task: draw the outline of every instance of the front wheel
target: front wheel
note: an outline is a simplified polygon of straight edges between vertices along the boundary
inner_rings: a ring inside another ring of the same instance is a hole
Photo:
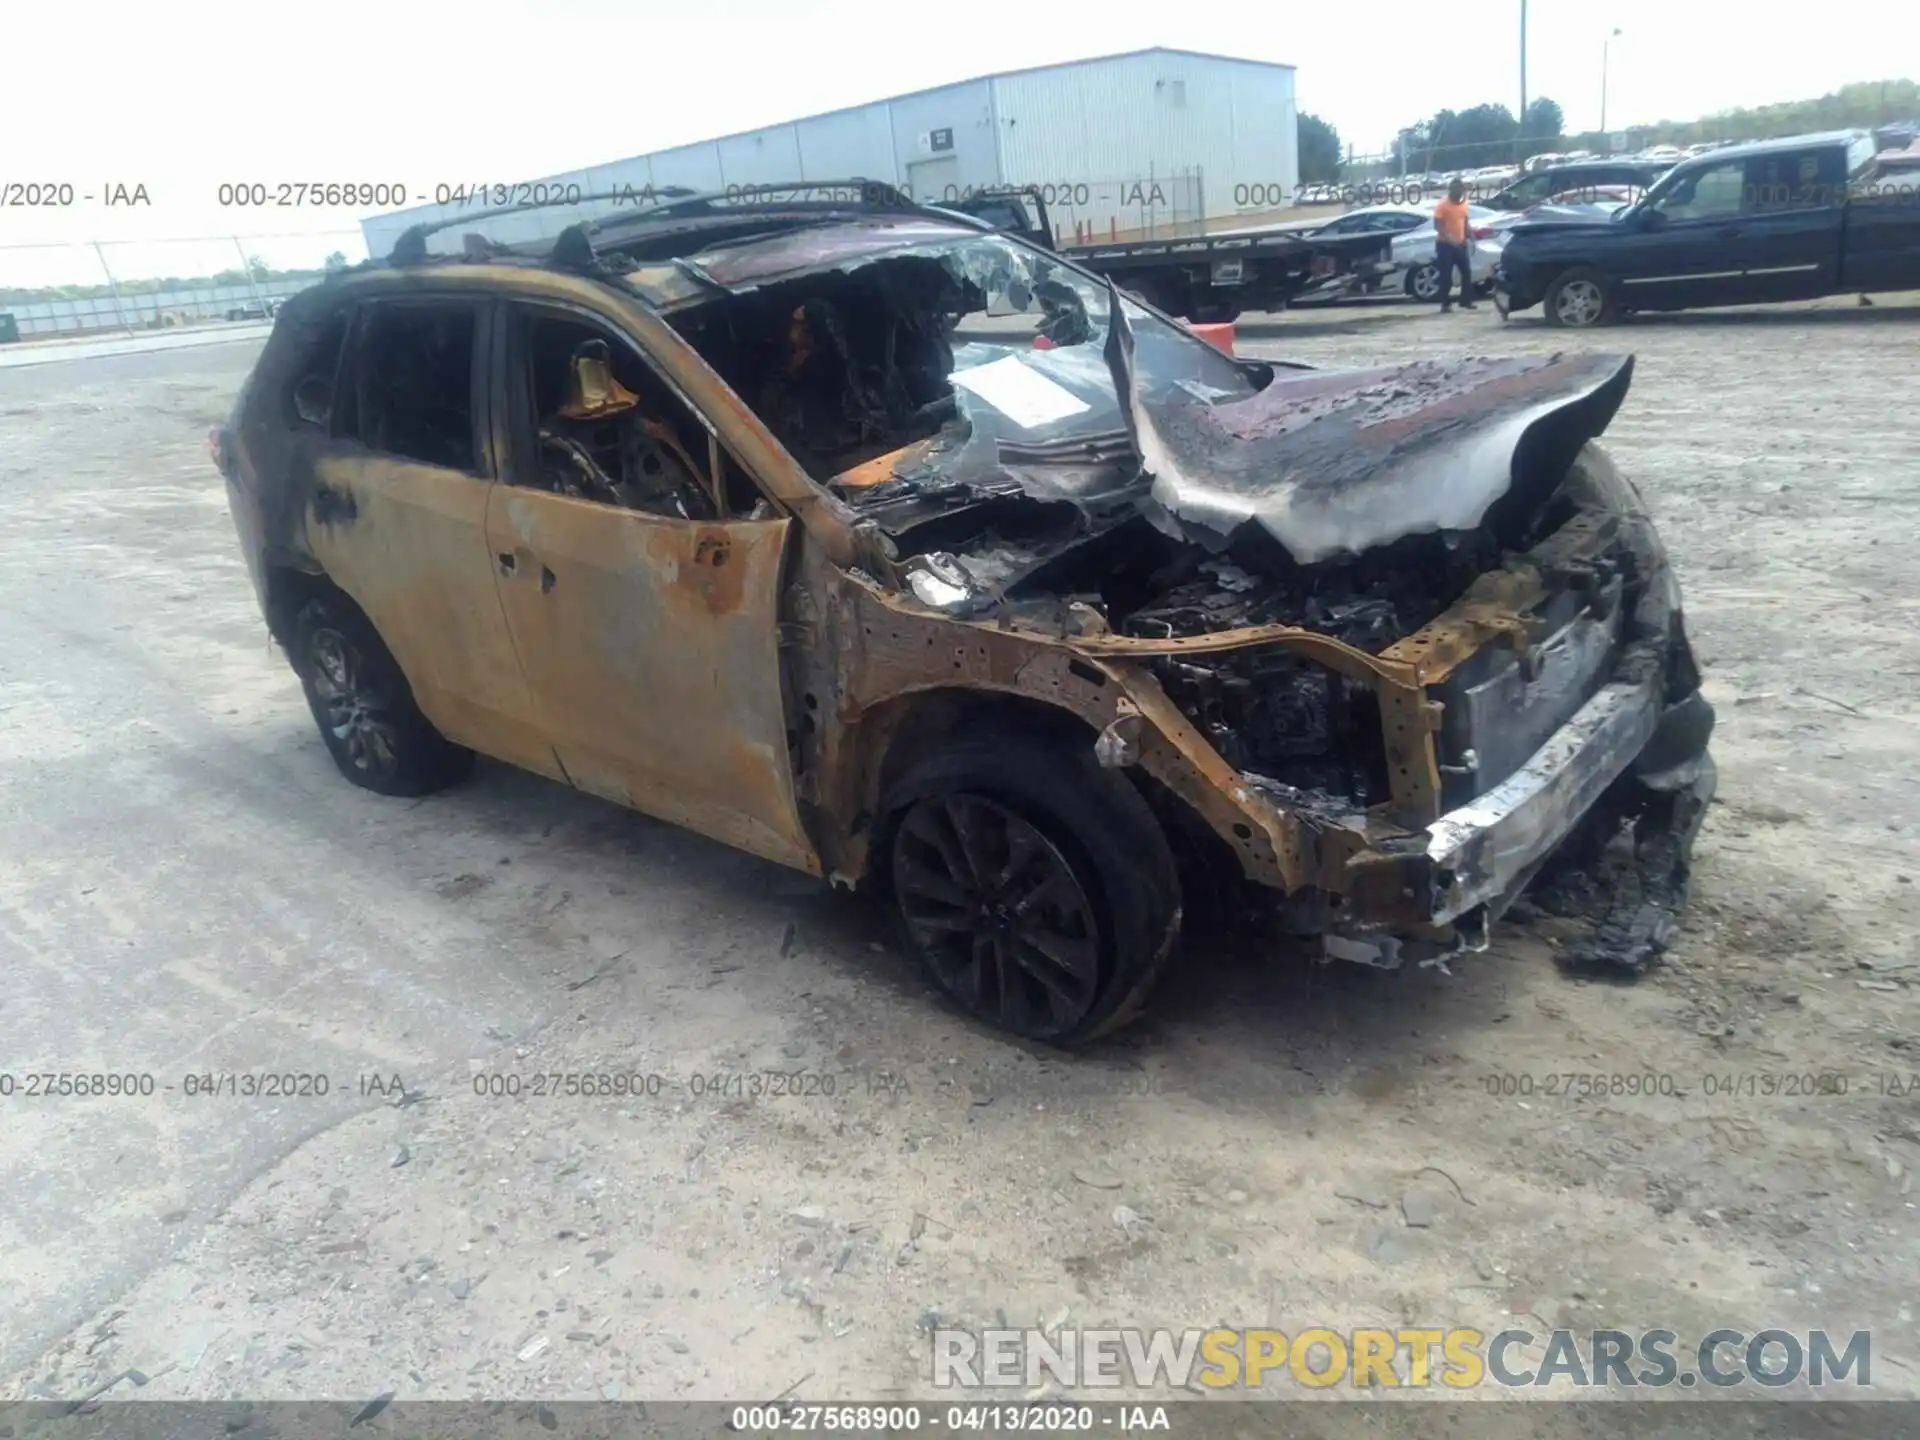
[[[1592,269],[1577,268],[1562,273],[1549,285],[1543,300],[1544,317],[1550,326],[1568,328],[1585,328],[1610,323],[1617,318],[1617,306],[1612,290],[1604,276]]]
[[[1064,747],[1003,734],[967,742],[927,758],[908,772],[888,797],[887,879],[906,939],[942,990],[973,1015],[1024,1037],[1067,1047],[1117,1028],[1137,1012],[1177,939],[1181,909],[1174,857],[1159,823],[1139,793],[1120,775],[1095,764],[1090,746]]]
[[[424,796],[456,782],[472,769],[474,753],[445,739],[419,709],[403,673],[370,621],[345,597],[330,594],[309,600],[296,615],[289,653],[323,740],[338,769],[350,782],[377,793],[395,796]]]

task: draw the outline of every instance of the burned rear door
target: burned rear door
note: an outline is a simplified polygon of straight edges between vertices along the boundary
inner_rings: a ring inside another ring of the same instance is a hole
[[[630,340],[602,321],[569,310],[518,303],[504,306],[494,390],[506,420],[505,467],[486,514],[496,584],[531,692],[570,783],[762,856],[818,874],[821,866],[795,805],[779,651],[778,605],[790,525],[786,517],[741,518],[714,485],[711,433]],[[583,382],[577,362],[603,342],[613,368]]]
[[[494,757],[555,776],[553,755],[541,734],[494,586],[484,521],[494,468],[488,434],[482,332],[488,309],[470,300],[451,298],[369,302],[355,315],[336,392],[327,395],[329,434],[314,449],[314,478],[306,521],[307,544],[330,578],[364,610],[404,673],[423,713],[448,737]]]

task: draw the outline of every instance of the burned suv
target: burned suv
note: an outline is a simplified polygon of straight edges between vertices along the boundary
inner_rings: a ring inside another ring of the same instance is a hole
[[[1130,1017],[1175,955],[1186,896],[1227,877],[1329,956],[1391,967],[1484,946],[1488,921],[1553,869],[1590,899],[1588,959],[1639,968],[1666,944],[1684,897],[1689,850],[1713,783],[1710,729],[1673,575],[1638,494],[1595,443],[1628,392],[1630,358],[1555,355],[1336,372],[1235,358],[1056,255],[889,193],[846,199],[688,197],[510,248],[474,233],[445,255],[417,228],[393,252],[291,298],[214,449],[267,626],[289,654],[326,744],[347,779],[382,794],[419,795],[458,779],[479,751],[889,902],[930,973],[964,1008],[1024,1036],[1072,1044]]]

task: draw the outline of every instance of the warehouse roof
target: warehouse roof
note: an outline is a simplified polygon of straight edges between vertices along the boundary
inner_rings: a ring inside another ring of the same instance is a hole
[[[600,163],[607,164],[755,135],[786,125],[843,114],[988,81],[1055,70],[1075,69],[1120,60],[1159,55],[1259,66],[1270,69],[1296,70],[1291,64],[1211,52],[1169,47],[1148,47],[1142,49],[985,73],[856,103],[670,145]],[[575,167],[575,171],[596,168],[594,164]]]

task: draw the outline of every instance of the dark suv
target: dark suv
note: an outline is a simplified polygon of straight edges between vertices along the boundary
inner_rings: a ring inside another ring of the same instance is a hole
[[[691,828],[780,864],[889,897],[911,948],[959,1005],[1021,1034],[1067,1044],[1119,1024],[1170,962],[1193,889],[1235,881],[1332,956],[1387,966],[1482,945],[1488,922],[1548,865],[1585,866],[1629,823],[1642,861],[1625,924],[1598,925],[1593,956],[1637,968],[1663,947],[1713,773],[1699,687],[1670,568],[1638,495],[1594,442],[1625,398],[1632,361],[1592,355],[1440,362],[1340,373],[1236,359],[1071,263],[975,220],[889,198],[770,204],[707,196],[569,228],[550,244],[507,249],[476,233],[444,256],[416,226],[393,252],[290,297],[229,424],[211,438],[258,598],[342,774],[379,794],[420,795],[459,779],[479,752]]]

